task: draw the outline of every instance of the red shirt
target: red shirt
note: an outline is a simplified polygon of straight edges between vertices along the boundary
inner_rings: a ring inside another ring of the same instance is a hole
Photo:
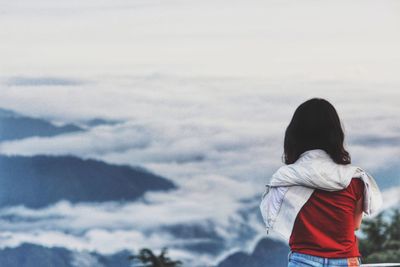
[[[354,232],[355,226],[354,217],[356,201],[363,196],[364,185],[363,181],[354,177],[347,188],[339,191],[330,192],[316,189],[297,215],[289,242],[289,245],[292,251],[317,256],[329,258],[336,258],[357,257],[361,256],[358,249],[358,242]]]

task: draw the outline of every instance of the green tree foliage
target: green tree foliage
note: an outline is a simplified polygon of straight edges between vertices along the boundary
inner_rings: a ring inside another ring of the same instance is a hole
[[[128,258],[132,260],[136,259],[140,261],[143,265],[139,267],[178,267],[182,266],[182,262],[180,261],[174,261],[167,257],[167,248],[163,248],[160,254],[157,257],[150,249],[144,248],[145,249],[141,249],[138,255],[133,255]]]
[[[400,262],[400,210],[396,208],[391,216],[390,222],[385,222],[383,218],[384,214],[381,213],[373,219],[364,221],[362,225],[361,229],[365,236],[365,237],[359,240],[359,245],[360,251],[363,257],[363,262],[368,263],[393,262]]]

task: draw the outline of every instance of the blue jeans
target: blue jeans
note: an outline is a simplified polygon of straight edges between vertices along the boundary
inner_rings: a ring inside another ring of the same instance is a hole
[[[329,258],[314,256],[306,254],[290,251],[288,257],[288,267],[337,267],[341,266],[342,267],[346,266],[350,267],[360,266],[361,262],[361,257],[345,258]]]

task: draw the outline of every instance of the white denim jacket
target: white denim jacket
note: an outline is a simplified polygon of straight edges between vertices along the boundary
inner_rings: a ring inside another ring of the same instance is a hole
[[[320,149],[315,149],[304,152],[295,163],[280,167],[273,175],[270,183],[266,185],[266,188],[261,200],[260,209],[268,234],[270,229],[279,234],[287,241],[289,240],[297,214],[310,197],[315,189],[320,189],[328,191],[336,191],[344,189],[350,184],[352,178],[360,178],[364,183],[364,195],[363,210],[365,214],[370,215],[376,213],[382,204],[382,197],[379,189],[373,177],[361,168],[350,164],[346,165],[336,164],[324,150]]]

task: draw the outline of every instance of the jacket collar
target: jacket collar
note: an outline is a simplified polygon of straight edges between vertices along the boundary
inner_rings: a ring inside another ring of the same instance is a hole
[[[329,154],[325,151],[321,149],[312,149],[314,150],[309,150],[301,154],[299,158],[295,163],[282,166],[272,175],[272,178],[269,184],[271,186],[290,186],[299,185],[317,189],[321,189],[329,191],[334,191],[346,188],[349,184],[357,168],[356,166],[338,164],[332,160]]]
[[[331,159],[330,155],[324,150],[322,149],[311,149],[313,150],[308,150],[304,152],[300,155],[298,160],[304,160],[318,158]]]

